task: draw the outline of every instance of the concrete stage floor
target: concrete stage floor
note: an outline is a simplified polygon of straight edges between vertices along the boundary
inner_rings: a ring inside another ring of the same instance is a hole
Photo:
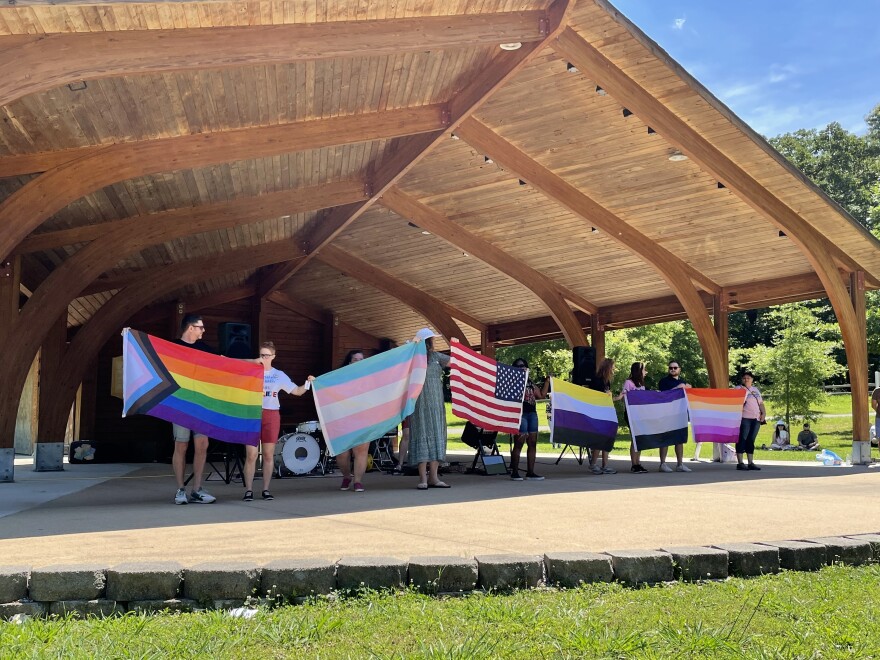
[[[547,480],[515,482],[504,476],[489,477],[453,473],[443,477],[453,488],[416,491],[416,478],[367,473],[364,493],[339,492],[340,476],[287,478],[273,481],[274,502],[259,500],[260,481],[256,482],[257,500],[243,503],[241,484],[211,480],[205,485],[219,499],[215,504],[175,506],[172,501],[175,489],[170,465],[66,465],[64,472],[34,473],[28,460],[17,460],[15,483],[0,484],[0,563],[40,566],[56,563],[98,563],[105,566],[136,560],[176,560],[187,566],[208,560],[241,560],[256,564],[279,558],[391,555],[404,559],[420,555],[472,556],[481,554],[636,549],[746,541],[768,541],[834,535],[880,532],[880,509],[874,500],[880,488],[880,470],[872,467],[829,468],[810,463],[765,462],[761,472],[739,472],[731,464],[687,463],[694,473],[657,473],[657,462],[645,461],[650,474],[631,475],[627,457],[611,457],[620,474],[596,476],[570,458],[555,466],[556,454],[539,456],[539,471]],[[449,456],[449,460],[470,460],[470,456]]]

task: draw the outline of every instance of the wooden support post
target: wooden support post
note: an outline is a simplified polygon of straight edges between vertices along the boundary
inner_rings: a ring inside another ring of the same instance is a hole
[[[859,357],[854,358],[847,349],[847,358],[850,375],[853,429],[853,448],[852,463],[857,464],[871,463],[870,428],[870,410],[868,400],[868,364]],[[865,272],[856,271],[850,274],[850,297],[856,322],[855,333],[858,342],[865,351],[864,355],[867,356],[866,311],[865,290]]]
[[[601,319],[600,314],[595,314],[591,316],[591,324],[590,328],[591,336],[591,345],[595,351],[595,356],[597,367],[605,358],[605,327]]]
[[[20,295],[21,260],[19,255],[14,255],[0,263],[0,343],[4,340],[18,316]],[[0,447],[3,441],[0,438]]]
[[[93,363],[92,367],[84,378],[79,388],[78,405],[78,422],[75,439],[82,440],[91,440],[95,438],[96,426],[97,384],[97,364]]]
[[[495,358],[495,345],[490,341],[489,330],[485,330],[481,332],[481,354],[493,359]]]
[[[725,365],[729,364],[729,311],[725,292],[713,295],[713,323],[722,355],[723,362]],[[710,378],[712,387],[721,389],[729,387],[729,373],[728,372],[725,379],[723,374],[715,374],[716,378]]]
[[[55,396],[54,387],[61,377],[60,371],[67,348],[67,313],[58,317],[48,330],[40,349],[40,359],[38,409],[39,420],[34,455],[34,471],[63,471],[63,462],[64,440],[63,431],[57,436],[57,429],[53,431],[52,437],[47,437],[43,422],[45,414],[51,409],[51,399]],[[69,406],[65,412],[65,421],[69,415]]]
[[[177,301],[172,308],[169,319],[169,332],[168,336],[175,339],[179,337],[181,333],[180,325],[186,313],[186,304],[182,301]]]

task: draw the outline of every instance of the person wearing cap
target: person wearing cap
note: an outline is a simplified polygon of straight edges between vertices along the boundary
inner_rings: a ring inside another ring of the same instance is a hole
[[[427,349],[427,367],[424,385],[415,405],[414,411],[410,418],[410,439],[408,451],[408,463],[418,465],[419,481],[416,489],[423,490],[430,488],[449,488],[450,486],[439,479],[439,465],[446,457],[447,432],[442,380],[443,368],[448,366],[450,357],[433,350],[433,337],[438,336],[429,328],[423,328],[417,332],[414,341],[424,341]]]
[[[809,422],[804,422],[803,429],[798,435],[798,450],[819,450],[820,447],[816,433],[811,430]]]
[[[761,424],[766,418],[766,412],[760,391],[754,385],[754,377],[751,371],[744,371],[741,376],[741,385],[734,389],[745,389],[746,393],[738,441],[736,445],[737,470],[760,470],[761,468],[754,464],[754,457],[755,441]],[[743,454],[747,456],[748,464],[743,463]]]
[[[766,449],[772,451],[787,451],[792,449],[790,442],[790,434],[783,419],[778,420],[773,434],[773,438],[770,446],[762,445],[762,449]]]

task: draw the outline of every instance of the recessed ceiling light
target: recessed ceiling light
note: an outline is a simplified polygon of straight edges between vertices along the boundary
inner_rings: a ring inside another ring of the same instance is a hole
[[[523,45],[519,42],[510,42],[508,43],[503,43],[498,46],[503,50],[510,51],[518,50]]]
[[[688,156],[684,154],[678,150],[674,150],[669,153],[668,160],[672,162],[680,162],[688,160]]]

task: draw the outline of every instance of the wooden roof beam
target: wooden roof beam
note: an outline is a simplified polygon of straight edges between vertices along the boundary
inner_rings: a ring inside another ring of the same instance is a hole
[[[448,104],[448,125],[445,130],[407,138],[388,161],[371,173],[371,199],[348,208],[338,209],[311,227],[303,245],[308,254],[306,261],[278,266],[272,274],[271,286],[262,292],[264,296],[279,288],[323,248],[372,206],[390,186],[394,185],[444,139],[448,131],[453,130],[511,78],[545,47],[564,24],[564,19],[572,0],[554,0],[547,13],[545,37],[541,42],[526,43],[517,51],[500,51]]]
[[[271,218],[333,207],[363,199],[366,195],[364,182],[357,180],[347,180],[251,196],[240,197],[229,201],[182,208],[113,221],[30,235],[16,247],[15,253],[37,252],[97,240],[118,229],[126,228],[140,245],[137,249],[153,244],[199,233],[267,220]],[[150,227],[150,238],[143,235],[144,227]],[[125,255],[115,252],[118,261]]]
[[[484,323],[415,287],[407,284],[375,266],[335,246],[327,245],[318,256],[318,260],[339,271],[386,293],[408,306],[426,319],[449,342],[453,337],[468,343],[465,335],[453,319],[457,319],[482,332],[486,327]]]
[[[847,354],[853,391],[867,391],[867,373],[863,366],[867,363],[867,347],[861,331],[864,319],[860,318],[845,285],[838,274],[838,264],[845,264],[851,272],[866,271],[857,263],[787,205],[687,123],[668,108],[573,30],[567,28],[562,30],[554,44],[556,50],[668,141],[679,148],[704,170],[712,174],[740,199],[763,216],[769,223],[781,230],[798,246],[822,281],[838,320]],[[868,441],[867,402],[859,398],[853,398],[854,435],[857,441]]]
[[[579,306],[594,314],[599,310],[595,305],[527,265],[521,260],[505,252],[496,246],[465,229],[396,187],[392,185],[380,199],[380,203],[396,213],[485,263],[525,287],[545,305],[571,346],[586,345],[586,340],[580,324],[566,301],[574,298]]]
[[[0,80],[0,107],[25,96],[77,81],[130,75],[352,57],[370,57],[439,49],[466,48],[510,42],[525,43],[544,40],[546,33],[547,12],[529,11],[280,25],[265,25],[159,30],[136,30],[47,34],[0,37],[0,68],[5,74]]]
[[[695,281],[714,294],[720,292],[720,287],[654,241],[632,228],[617,216],[516,147],[499,136],[481,122],[472,117],[460,124],[455,133],[481,152],[489,156],[561,206],[603,231],[629,251],[640,257],[662,277],[685,307],[699,339],[711,381],[717,386],[727,382],[727,366],[711,320],[694,285]]]
[[[46,219],[75,200],[116,182],[169,170],[202,167],[232,161],[267,157],[285,153],[435,131],[448,125],[446,105],[434,105],[299,122],[104,146],[83,157],[60,165],[31,181],[7,198],[0,206],[0,255],[8,255],[32,231]]]

